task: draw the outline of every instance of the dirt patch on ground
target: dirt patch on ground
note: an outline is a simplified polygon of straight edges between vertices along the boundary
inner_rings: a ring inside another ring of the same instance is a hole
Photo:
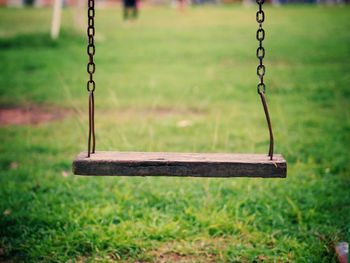
[[[149,254],[154,260],[154,262],[161,263],[173,262],[184,263],[194,263],[200,262],[213,263],[218,261],[218,255],[213,251],[223,250],[227,245],[226,240],[222,239],[212,239],[212,240],[188,242],[169,242],[162,245],[157,249],[153,251]]]
[[[171,262],[184,263],[196,263],[201,262],[212,263],[216,263],[215,256],[211,255],[180,255],[182,254],[171,252],[173,253],[166,253],[161,255],[157,258],[155,262],[158,263],[167,263]]]
[[[49,122],[61,120],[73,113],[74,110],[47,106],[32,105],[30,106],[16,106],[4,107],[0,106],[0,126],[23,125],[38,125]],[[131,108],[126,108],[110,110],[111,109],[99,111],[98,107],[96,109],[95,118],[100,118],[104,116],[117,116],[118,119],[143,118],[167,118],[173,116],[198,116],[204,114],[205,110],[194,108],[156,107],[135,108],[129,107]],[[184,120],[178,123],[178,127],[186,127],[191,125],[188,120]],[[88,116],[83,112],[75,112],[81,117]]]
[[[40,106],[27,106],[25,107],[0,107],[0,126],[23,125],[38,125],[44,123],[60,120],[64,118],[71,113],[71,110]]]

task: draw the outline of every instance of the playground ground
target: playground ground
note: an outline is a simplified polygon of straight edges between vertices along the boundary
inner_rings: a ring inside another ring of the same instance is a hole
[[[71,161],[78,152],[86,149],[87,123],[86,61],[86,36],[74,29],[73,10],[64,9],[62,33],[57,43],[48,38],[51,9],[0,9],[0,84],[0,261],[9,262],[254,262],[335,262],[334,244],[349,239],[350,178],[349,169],[350,113],[350,11],[349,7],[303,6],[267,7],[266,38],[267,94],[276,137],[276,152],[283,153],[288,161],[288,177],[284,179],[218,179],[78,177],[71,174]],[[96,20],[96,108],[97,149],[129,151],[242,152],[267,152],[268,135],[263,113],[256,90],[257,76],[255,7],[223,6],[190,8],[181,13],[169,8],[144,8],[136,23],[123,23],[119,9],[98,9]]]

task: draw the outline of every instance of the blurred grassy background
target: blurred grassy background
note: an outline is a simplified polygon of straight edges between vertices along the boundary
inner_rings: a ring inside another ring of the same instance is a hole
[[[350,32],[349,7],[286,6],[278,8],[267,8],[266,39],[267,92],[276,138],[276,152],[283,153],[288,161],[288,178],[284,180],[234,179],[122,178],[87,178],[73,176],[70,171],[71,161],[76,153],[86,148],[87,122],[86,61],[86,37],[73,28],[73,10],[65,9],[63,15],[63,32],[58,42],[51,41],[48,36],[51,9],[0,9],[0,46],[1,50],[0,101],[2,107],[35,105],[73,112],[64,120],[37,125],[0,126],[0,261],[59,262],[72,261],[179,262],[330,262],[335,261],[333,246],[338,240],[345,240],[349,232],[349,168]],[[214,152],[267,152],[268,134],[256,87],[256,38],[255,7],[211,7],[191,8],[182,13],[170,9],[145,7],[137,23],[123,23],[119,9],[97,10],[96,102],[97,150]]]

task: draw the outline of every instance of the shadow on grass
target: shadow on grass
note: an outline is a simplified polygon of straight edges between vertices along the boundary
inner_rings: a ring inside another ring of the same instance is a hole
[[[58,47],[63,44],[68,45],[74,43],[85,43],[84,36],[71,31],[63,31],[60,36],[59,39],[55,40],[51,39],[49,33],[40,33],[20,34],[15,36],[9,37],[4,37],[0,38],[0,48],[3,49],[27,48],[34,48],[51,47],[53,48]]]

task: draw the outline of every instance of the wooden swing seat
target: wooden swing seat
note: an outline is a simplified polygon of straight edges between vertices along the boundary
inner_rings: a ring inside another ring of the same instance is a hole
[[[99,151],[87,157],[87,152],[80,153],[73,162],[73,171],[76,175],[99,176],[166,176],[189,177],[250,177],[273,178],[285,178],[287,171],[287,164],[282,155],[275,154],[272,161],[266,154],[242,154],[220,153],[182,153],[160,152],[123,152]]]

